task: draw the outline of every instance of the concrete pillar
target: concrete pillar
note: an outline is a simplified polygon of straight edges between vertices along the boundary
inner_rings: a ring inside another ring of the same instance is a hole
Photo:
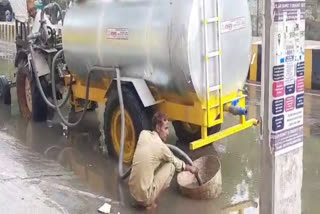
[[[262,122],[261,133],[261,174],[260,197],[260,214],[301,214],[301,194],[303,171],[303,117],[304,95],[304,57],[305,5],[305,1],[281,0],[265,0],[264,5],[263,54],[262,77],[262,95],[261,116]]]

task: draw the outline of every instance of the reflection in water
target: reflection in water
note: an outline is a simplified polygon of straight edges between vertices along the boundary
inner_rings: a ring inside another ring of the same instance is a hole
[[[242,182],[236,186],[236,194],[232,196],[231,200],[232,204],[235,204],[243,201],[248,200],[249,196],[249,187],[245,180],[242,180]]]
[[[62,127],[58,124],[56,124],[51,128],[46,127],[46,123],[38,123],[28,122],[26,125],[26,129],[20,130],[21,132],[25,131],[23,143],[34,150],[42,154],[47,158],[55,160],[65,167],[66,170],[71,171],[80,178],[83,182],[87,184],[90,190],[96,194],[113,199],[111,203],[113,208],[114,213],[127,208],[120,205],[130,204],[124,196],[129,194],[123,190],[128,188],[126,184],[122,182],[119,182],[117,171],[117,163],[112,159],[103,155],[100,151],[99,133],[96,133],[96,125],[91,123],[90,119],[85,121],[87,129],[82,125],[80,129],[72,129],[67,139],[62,136]]]
[[[11,115],[11,110],[10,106],[0,104],[0,130],[2,131],[6,131],[7,129],[7,128],[6,124],[9,119],[10,119]]]

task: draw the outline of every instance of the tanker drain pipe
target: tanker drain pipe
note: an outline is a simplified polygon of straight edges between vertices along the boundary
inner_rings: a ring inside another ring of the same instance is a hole
[[[240,116],[245,115],[246,117],[247,113],[247,109],[237,106],[236,106],[230,105],[232,106],[226,106],[225,105],[224,110],[229,112],[234,115],[242,115]]]

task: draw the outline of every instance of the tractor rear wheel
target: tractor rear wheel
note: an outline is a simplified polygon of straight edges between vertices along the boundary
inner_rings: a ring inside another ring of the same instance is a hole
[[[41,96],[40,92],[36,84],[36,80],[32,77],[31,73],[28,68],[26,61],[23,60],[19,62],[17,70],[17,78],[16,82],[18,103],[21,114],[23,118],[27,119],[31,119],[38,122],[47,120],[47,114],[48,110],[47,106],[45,102]]]
[[[144,130],[149,130],[151,127],[151,122],[145,107],[143,105],[134,89],[131,87],[123,84],[122,89],[125,112],[125,140],[123,162],[126,163],[131,163],[133,158],[137,142],[141,131]],[[118,93],[116,89],[117,88],[113,88],[108,97],[105,110],[104,117],[104,123],[105,139],[108,151],[113,157],[118,157],[120,153],[121,120],[121,112],[119,102]]]
[[[0,104],[10,105],[11,103],[10,83],[9,83],[8,79],[4,76],[0,76]]]

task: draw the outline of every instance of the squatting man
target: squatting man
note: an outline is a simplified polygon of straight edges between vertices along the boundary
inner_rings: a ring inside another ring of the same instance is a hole
[[[133,160],[132,167],[132,171],[129,180],[129,186],[131,194],[138,204],[147,208],[156,208],[156,202],[162,192],[169,187],[175,172],[188,171],[193,174],[197,174],[198,170],[196,167],[186,164],[181,160],[174,156],[174,155],[164,142],[166,141],[169,134],[168,119],[167,115],[161,112],[158,112],[153,116],[152,121],[153,131],[144,130],[140,134]]]

